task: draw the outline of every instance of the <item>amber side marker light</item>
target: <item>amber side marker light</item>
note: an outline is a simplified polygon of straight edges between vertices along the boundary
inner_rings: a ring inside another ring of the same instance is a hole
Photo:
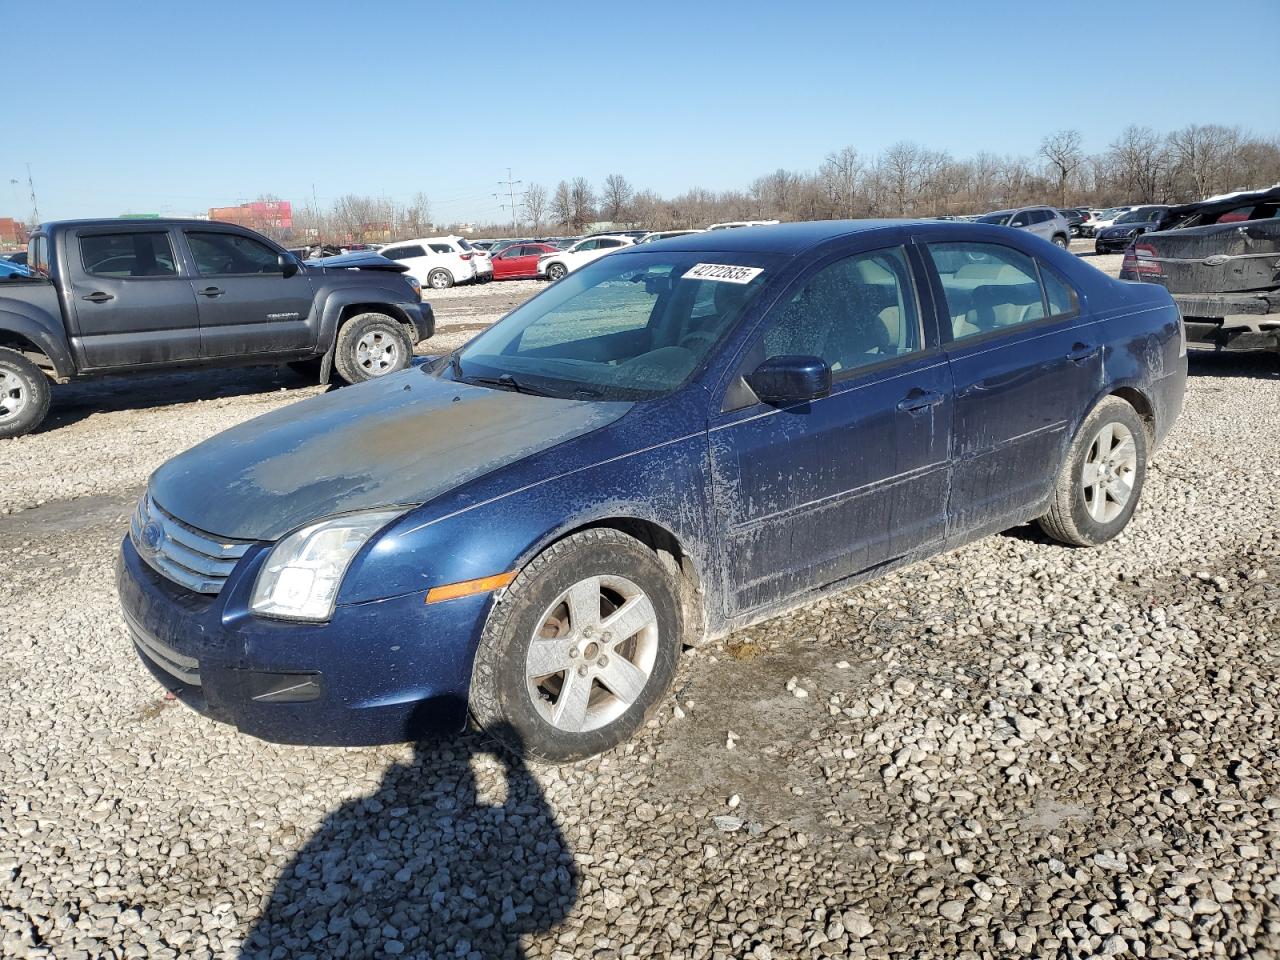
[[[514,580],[517,574],[513,571],[481,578],[453,583],[433,588],[428,591],[425,600],[428,604],[496,590],[506,586]]]

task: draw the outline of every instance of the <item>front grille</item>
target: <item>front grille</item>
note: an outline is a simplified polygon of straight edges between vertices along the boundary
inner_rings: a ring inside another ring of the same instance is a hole
[[[163,510],[148,493],[142,497],[132,518],[130,532],[131,539],[140,556],[162,575],[194,592],[217,596],[237,563],[250,546],[250,542],[218,538],[183,523]]]

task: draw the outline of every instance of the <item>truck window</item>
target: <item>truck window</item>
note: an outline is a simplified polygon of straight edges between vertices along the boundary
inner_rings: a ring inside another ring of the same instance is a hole
[[[29,241],[28,256],[28,264],[30,269],[34,274],[48,278],[50,274],[48,258],[48,244],[46,236],[38,236]]]
[[[237,234],[219,232],[187,231],[186,237],[200,275],[205,277],[281,273],[277,251],[249,237]]]
[[[130,278],[176,276],[176,270],[168,234],[164,232],[147,233],[131,232],[127,233],[82,235],[79,239],[82,261],[85,272],[93,275],[116,278]]]

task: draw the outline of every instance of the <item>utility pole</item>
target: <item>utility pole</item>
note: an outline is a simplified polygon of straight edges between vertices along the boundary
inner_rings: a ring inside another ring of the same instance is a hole
[[[507,189],[512,217],[512,227],[513,233],[517,231],[516,208],[514,198],[514,186],[523,184],[521,180],[512,179],[512,168],[508,166],[508,179],[504,181],[499,181],[497,185],[507,187]]]
[[[32,176],[30,162],[26,164],[28,175],[28,183],[32,205],[33,217],[33,225],[37,225],[41,222],[38,209],[38,204]]]

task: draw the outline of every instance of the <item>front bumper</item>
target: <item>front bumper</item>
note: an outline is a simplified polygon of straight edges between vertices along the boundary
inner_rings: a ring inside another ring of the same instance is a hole
[[[147,566],[126,536],[117,559],[116,580],[124,619],[140,659],[156,679],[182,702],[206,716],[264,740],[305,745],[367,745],[415,740],[427,734],[455,732],[465,727],[472,661],[490,598],[486,594],[426,605],[422,593],[339,607],[328,624],[305,624],[268,620],[248,613],[249,592],[268,551],[266,545],[250,548],[218,597],[192,594]]]
[[[1118,253],[1122,252],[1135,241],[1136,237],[1127,235],[1118,237],[1099,237],[1095,238],[1095,253],[1101,254],[1106,253]]]

